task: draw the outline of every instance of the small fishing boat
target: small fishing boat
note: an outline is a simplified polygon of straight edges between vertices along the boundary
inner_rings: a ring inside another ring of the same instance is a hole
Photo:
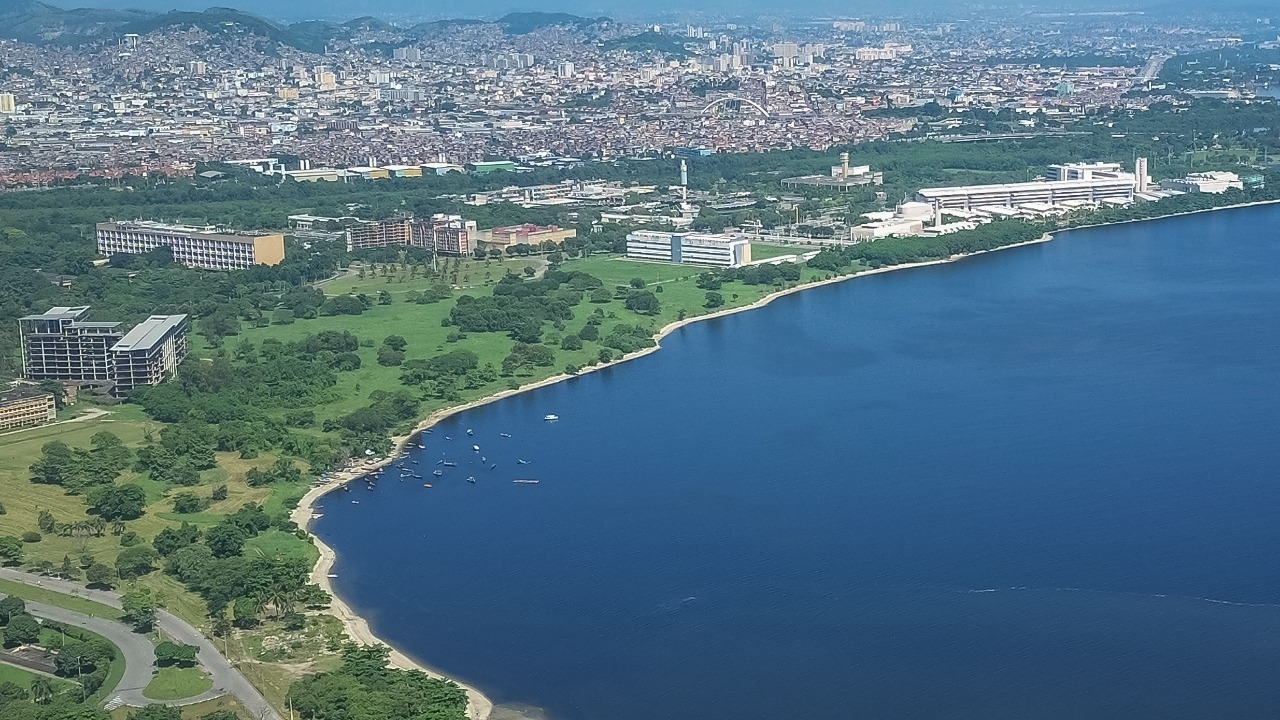
[[[426,445],[420,443],[416,446],[420,449],[426,449]]]
[[[352,504],[359,504],[361,503],[357,500],[351,500]]]
[[[481,462],[483,463],[487,462],[487,457],[483,456],[481,456]]]
[[[451,441],[452,438],[449,436],[445,436],[445,439],[449,441]]]
[[[446,467],[457,467],[457,464],[453,462],[447,461],[446,461],[442,464]]]
[[[438,469],[434,471],[433,470],[433,475],[437,477],[439,477],[443,475],[443,471]]]
[[[538,484],[540,480],[534,479],[516,479],[512,481],[515,484]]]
[[[473,445],[472,447],[473,451],[478,452],[480,451],[480,447],[477,445]]]
[[[473,476],[467,478],[467,482],[473,484],[477,483],[476,482],[476,478]]]
[[[324,516],[324,514],[322,513],[314,513],[316,514],[312,514],[311,518],[314,519],[320,518]]]
[[[336,578],[339,576],[338,575],[334,573],[331,573],[327,574],[328,579],[329,578]]]
[[[544,421],[553,422],[559,419],[558,415],[552,414],[548,414],[543,417]]]
[[[412,464],[419,464],[419,462],[417,459],[413,459],[412,461],[411,459]]]
[[[431,484],[428,483],[423,485],[424,488],[428,488],[429,489],[433,487],[432,484]]]
[[[495,463],[490,466],[490,468],[491,470],[496,469],[497,465],[496,463]]]
[[[468,436],[472,436],[474,434],[472,429],[470,428],[469,427],[466,431],[466,433]]]
[[[510,434],[506,433],[500,433],[500,436],[506,438],[508,438],[513,437]]]
[[[521,459],[518,459],[517,462],[518,464],[525,465],[531,464],[530,461],[525,460]]]

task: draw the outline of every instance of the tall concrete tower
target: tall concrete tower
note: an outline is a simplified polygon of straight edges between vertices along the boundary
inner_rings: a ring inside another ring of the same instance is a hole
[[[687,196],[687,160],[681,159],[680,167],[681,173],[681,181],[682,209],[688,209]]]
[[[1147,191],[1150,179],[1148,173],[1148,159],[1144,157],[1139,157],[1135,159],[1135,190],[1140,193]]]
[[[850,177],[849,152],[843,152],[840,154],[841,172],[841,179],[846,180]]]

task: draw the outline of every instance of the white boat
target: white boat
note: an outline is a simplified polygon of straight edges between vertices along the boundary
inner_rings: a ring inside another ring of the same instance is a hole
[[[500,433],[500,436],[506,438],[510,438],[511,436],[510,434],[506,433]]]
[[[480,447],[477,445],[473,445],[473,451],[478,452],[480,451]]]
[[[548,414],[544,416],[544,420],[549,422],[553,422],[559,419],[558,415],[552,414]]]

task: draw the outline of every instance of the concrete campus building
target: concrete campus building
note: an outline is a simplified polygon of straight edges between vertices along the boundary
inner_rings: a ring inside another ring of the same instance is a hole
[[[284,234],[240,235],[217,233],[214,228],[171,225],[147,221],[99,222],[96,226],[98,253],[109,257],[116,254],[140,254],[164,246],[171,248],[175,262],[191,267],[215,270],[229,270],[244,269],[256,264],[277,265],[284,259]]]
[[[1145,172],[1141,181],[1134,173],[1125,172],[1118,163],[1070,163],[1050,166],[1044,180],[1016,183],[929,188],[918,190],[915,201],[930,204],[936,213],[946,209],[972,210],[986,206],[1003,207],[1016,207],[1036,204],[1059,205],[1070,202],[1113,203],[1127,204],[1134,201],[1139,185],[1146,186]],[[1139,166],[1145,171],[1144,162]]]
[[[20,344],[24,378],[35,381],[49,380],[76,385],[91,384],[110,388],[113,395],[124,396],[136,386],[157,384],[173,374],[187,355],[189,324],[187,315],[153,315],[126,333],[121,332],[119,322],[90,322],[85,320],[89,310],[87,306],[74,307],[54,307],[42,314],[19,318]]]
[[[751,262],[750,242],[746,237],[690,232],[672,232],[645,230],[636,230],[627,235],[627,259],[722,267],[739,267]]]
[[[56,420],[56,403],[53,395],[34,388],[19,387],[0,393],[0,431],[45,424]]]

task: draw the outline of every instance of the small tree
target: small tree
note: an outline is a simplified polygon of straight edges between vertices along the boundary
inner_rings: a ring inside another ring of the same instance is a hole
[[[21,614],[25,614],[25,602],[20,598],[10,595],[0,599],[0,626],[7,625],[14,616]]]
[[[19,645],[36,643],[39,639],[40,629],[40,624],[30,615],[24,613],[14,615],[9,621],[4,630],[3,636],[5,646],[11,647]]]
[[[636,289],[641,289],[645,288],[646,284],[645,280],[639,277],[633,277],[629,282],[630,287]]]
[[[113,583],[116,577],[115,571],[105,564],[99,563],[94,563],[88,567],[85,573],[87,581],[92,585],[97,585],[110,587]]]
[[[124,619],[134,626],[135,630],[141,632],[149,631],[154,624],[156,616],[157,605],[149,589],[138,589],[124,593],[121,598]]]
[[[706,293],[704,307],[709,309],[723,306],[724,302],[723,296],[718,292],[710,291]]]
[[[181,667],[191,667],[195,665],[199,647],[190,645],[178,644],[166,641],[157,645],[155,651],[157,664],[163,667],[173,665]]]
[[[20,538],[11,536],[0,537],[0,565],[20,564],[24,556],[23,545]]]
[[[119,577],[123,579],[134,579],[154,570],[158,557],[156,550],[148,546],[135,546],[127,549],[120,553],[116,562],[116,567]]]

